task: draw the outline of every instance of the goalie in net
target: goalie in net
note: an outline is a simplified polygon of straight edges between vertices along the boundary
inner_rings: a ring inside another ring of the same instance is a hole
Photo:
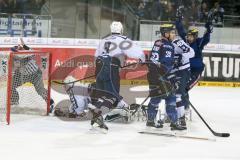
[[[28,54],[30,55],[25,55],[21,56],[17,55],[13,56],[13,63],[14,68],[13,69],[14,71],[12,80],[12,84],[11,91],[12,89],[11,98],[11,105],[18,105],[19,103],[19,94],[17,90],[17,88],[28,82],[32,84],[33,84],[34,87],[38,95],[40,95],[47,103],[48,99],[48,91],[44,87],[42,72],[38,65],[36,63],[34,59],[35,55],[33,54]],[[31,50],[24,42],[22,38],[20,38],[21,44],[18,45],[11,48],[11,51],[16,52]],[[53,99],[50,99],[50,111],[51,113],[54,103]]]

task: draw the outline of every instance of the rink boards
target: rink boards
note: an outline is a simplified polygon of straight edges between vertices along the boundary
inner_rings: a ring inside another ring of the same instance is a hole
[[[67,75],[73,75],[76,79],[80,79],[89,76],[94,75],[95,67],[94,58],[95,48],[99,45],[99,40],[95,39],[81,39],[59,38],[24,38],[24,41],[31,47],[38,50],[47,51],[52,53],[52,80],[58,80],[62,81]],[[206,46],[203,54],[204,56],[203,60],[205,64],[205,69],[203,73],[202,72],[202,77],[198,85],[201,86],[208,86],[231,87],[239,87],[240,72],[240,45],[218,44],[211,44],[211,43]],[[142,84],[146,84],[146,72],[138,77],[127,77],[128,74],[132,74],[137,71],[147,71],[146,67],[144,68],[140,68],[132,66],[126,70],[121,69],[121,84],[124,85]],[[1,44],[1,48],[6,50],[10,47],[18,43],[18,38],[10,37],[2,37],[0,40]],[[151,49],[153,42],[145,41],[137,41],[133,42],[141,46],[144,50],[145,54],[148,54]],[[132,59],[127,59],[126,64],[133,63],[137,61]]]

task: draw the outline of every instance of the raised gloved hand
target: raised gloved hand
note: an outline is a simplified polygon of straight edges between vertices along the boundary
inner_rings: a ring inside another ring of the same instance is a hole
[[[212,33],[213,31],[213,27],[212,22],[207,22],[205,25],[206,30],[207,28],[207,32]]]
[[[183,19],[184,6],[182,5],[178,7],[176,11],[176,19],[180,20]]]

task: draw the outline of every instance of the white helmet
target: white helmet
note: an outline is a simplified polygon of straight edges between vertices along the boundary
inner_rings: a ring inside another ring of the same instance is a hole
[[[122,34],[123,32],[123,27],[121,22],[117,21],[113,21],[111,25],[110,24],[111,33],[117,33]]]

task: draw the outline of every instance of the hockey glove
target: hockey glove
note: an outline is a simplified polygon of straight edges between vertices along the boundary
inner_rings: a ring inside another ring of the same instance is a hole
[[[213,31],[213,26],[211,22],[207,22],[205,25],[205,29],[206,28],[208,33],[212,33]]]
[[[184,6],[182,5],[178,7],[176,11],[176,19],[179,20],[183,19]]]
[[[208,33],[212,33],[213,31],[213,27],[212,22],[208,22],[205,24],[205,28],[206,28]]]
[[[182,60],[182,54],[176,54],[178,55],[174,57],[174,68],[178,68],[178,66],[179,66],[183,63],[181,62]]]

